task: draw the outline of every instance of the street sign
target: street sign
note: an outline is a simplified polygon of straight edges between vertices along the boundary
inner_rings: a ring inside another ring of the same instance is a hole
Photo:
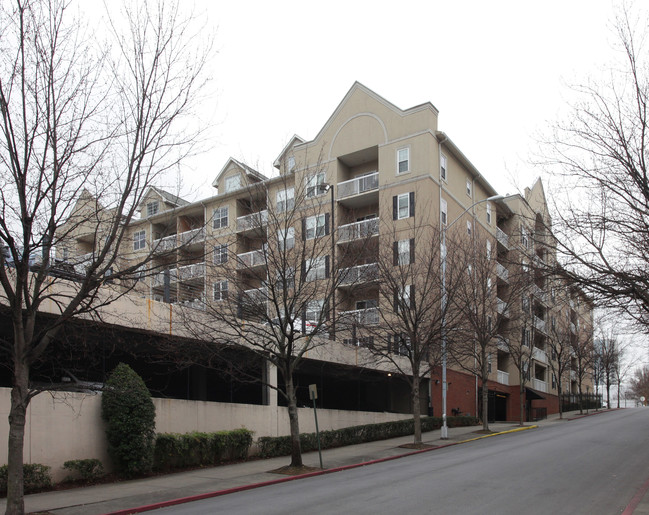
[[[317,393],[317,385],[315,384],[310,384],[309,387],[310,400],[315,400],[318,398]]]

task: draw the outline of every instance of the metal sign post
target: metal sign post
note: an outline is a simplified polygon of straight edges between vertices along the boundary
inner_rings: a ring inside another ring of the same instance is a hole
[[[319,458],[320,464],[320,468],[324,468],[322,460],[321,448],[319,432],[316,406],[317,392],[317,384],[309,384],[309,390],[310,398],[312,399],[314,412],[316,430],[316,434],[318,446]]]

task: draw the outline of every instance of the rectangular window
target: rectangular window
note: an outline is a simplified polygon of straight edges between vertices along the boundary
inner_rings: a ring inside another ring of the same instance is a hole
[[[409,166],[409,148],[404,148],[397,151],[397,173],[399,174],[406,173],[410,171]]]
[[[321,317],[324,318],[323,310],[325,304],[324,300],[314,300],[308,302],[306,308],[306,313],[305,320],[310,321],[317,322],[321,320]]]
[[[149,217],[158,213],[159,209],[159,202],[157,201],[151,201],[153,202],[148,202],[146,205],[147,213],[147,217]]]
[[[325,172],[319,172],[310,176],[307,181],[306,195],[308,198],[317,196],[326,193],[325,185]]]
[[[143,230],[142,231],[138,231],[134,233],[133,238],[133,249],[136,250],[140,250],[145,248],[146,242],[146,232],[147,231]]]
[[[442,199],[441,200],[441,207],[440,211],[441,221],[442,225],[447,225],[447,221],[448,217],[447,212],[447,204],[446,200]]]
[[[222,281],[218,281],[213,284],[213,297],[214,301],[222,301],[227,299],[228,293],[228,283],[227,279]]]
[[[237,174],[238,175],[231,176],[226,178],[225,185],[225,192],[227,193],[235,190],[240,188],[241,186],[241,176]]]
[[[290,267],[283,271],[277,271],[275,285],[278,290],[293,289],[295,285],[295,272],[294,268]]]
[[[323,236],[328,233],[327,228],[327,218],[325,214],[320,215],[312,216],[306,218],[304,226],[305,232],[305,239],[309,240],[314,238]]]
[[[213,229],[228,227],[228,206],[224,206],[213,210]]]
[[[64,261],[68,261],[69,257],[69,250],[67,247],[63,247],[61,253],[62,251],[62,260]]]
[[[467,230],[467,234],[470,235],[471,235],[472,231],[472,225],[470,220],[467,220],[466,224]]]
[[[486,207],[486,218],[487,224],[491,225],[492,215],[492,209],[491,202],[487,202]]]
[[[530,331],[526,328],[522,328],[522,344],[525,346],[529,347],[531,338]]]
[[[295,158],[294,156],[289,156],[288,161],[288,172],[290,173],[294,171],[296,163]]]
[[[228,255],[227,250],[228,244],[221,244],[223,245],[218,245],[214,247],[214,264],[219,265],[223,264],[227,262]]]
[[[444,154],[440,154],[440,178],[445,181],[447,180],[447,159],[445,155]]]
[[[472,197],[472,184],[470,180],[468,178],[466,181],[466,192],[467,196]]]
[[[328,256],[323,256],[316,258],[310,259],[305,262],[306,270],[306,281],[311,281],[328,278]]]
[[[398,313],[400,312],[400,306],[404,309],[408,309],[413,307],[414,297],[414,289],[413,285],[407,285],[396,294],[394,310]]]
[[[400,265],[405,265],[410,264],[414,262],[414,239],[405,239],[393,243],[393,263],[395,266]]]
[[[403,219],[414,216],[415,204],[415,193],[412,192],[402,194],[393,196],[393,220]]]
[[[292,210],[294,207],[294,189],[293,187],[278,191],[276,195],[276,200],[277,212],[279,213]]]
[[[522,224],[521,227],[521,244],[523,248],[528,249],[529,247],[529,240],[528,233],[526,229]]]
[[[489,259],[491,258],[492,246],[491,242],[492,241],[488,240],[486,242],[486,251],[487,259]]]
[[[144,282],[146,279],[146,269],[144,265],[142,265],[137,268],[135,273],[135,277],[138,282]]]
[[[295,232],[293,227],[285,229],[280,229],[277,231],[278,245],[280,250],[288,250],[294,248],[295,244]]]

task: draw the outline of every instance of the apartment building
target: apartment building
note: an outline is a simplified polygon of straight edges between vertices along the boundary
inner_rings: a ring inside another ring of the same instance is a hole
[[[582,294],[548,279],[544,264],[554,261],[550,219],[540,180],[522,194],[502,198],[446,134],[438,129],[438,111],[430,102],[402,110],[361,84],[355,83],[317,134],[309,141],[294,135],[273,162],[277,173],[269,178],[236,159],[228,159],[213,181],[216,194],[194,203],[152,186],[139,205],[140,217],[131,224],[118,267],[153,256],[131,293],[184,313],[207,313],[234,296],[268,310],[270,285],[282,271],[268,259],[272,250],[300,247],[296,242],[312,242],[313,255],[292,268],[292,277],[306,276],[301,287],[310,287],[337,274],[333,302],[318,302],[317,292],[298,318],[305,333],[310,323],[329,317],[338,323],[328,325],[318,351],[307,356],[298,376],[300,403],[308,404],[306,385],[315,381],[322,389],[325,408],[410,412],[409,395],[406,386],[393,380],[389,366],[373,362],[366,348],[374,342],[356,328],[381,325],[381,311],[394,310],[380,293],[381,280],[378,263],[382,249],[394,249],[394,267],[415,263],[433,232],[453,227],[470,239],[476,234],[486,234],[496,262],[494,279],[505,316],[500,342],[494,339],[489,383],[483,386],[477,376],[449,362],[448,381],[448,412],[478,414],[480,388],[488,387],[491,419],[518,419],[520,382],[505,341],[532,348],[524,393],[528,418],[558,409],[557,381],[564,381],[571,392],[577,387],[574,377],[554,377],[547,341],[549,328],[566,323],[574,338],[592,333],[592,306]],[[507,308],[505,299],[516,265],[531,275],[531,289],[522,305],[533,325],[520,329],[520,310]],[[71,234],[69,245],[61,247],[59,257],[81,268],[100,242],[97,231]],[[442,414],[440,376],[436,370],[422,382],[421,413]],[[247,323],[259,323],[259,310],[243,309],[233,315]],[[287,210],[300,209],[294,224],[285,224]],[[257,399],[260,403],[279,402],[266,392]],[[402,295],[413,295],[414,282]],[[198,381],[209,390],[209,378]],[[78,209],[87,209],[87,200]],[[260,374],[274,373],[265,368]]]

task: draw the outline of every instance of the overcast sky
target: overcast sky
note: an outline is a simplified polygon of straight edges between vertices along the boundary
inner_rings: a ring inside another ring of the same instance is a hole
[[[618,3],[610,0],[525,2],[521,1],[395,2],[335,1],[314,3],[281,1],[197,1],[197,9],[206,12],[209,23],[216,31],[216,53],[212,65],[214,104],[204,107],[215,115],[208,152],[193,164],[192,184],[199,187],[196,197],[212,194],[210,184],[229,156],[241,159],[264,173],[272,173],[272,163],[293,133],[312,140],[356,79],[402,109],[429,101],[439,109],[439,129],[445,131],[500,193],[510,193],[532,183],[541,171],[528,164],[530,151],[534,149],[535,133],[543,131],[549,121],[556,119],[565,105],[568,84],[595,75],[611,57],[612,34],[610,28]]]

